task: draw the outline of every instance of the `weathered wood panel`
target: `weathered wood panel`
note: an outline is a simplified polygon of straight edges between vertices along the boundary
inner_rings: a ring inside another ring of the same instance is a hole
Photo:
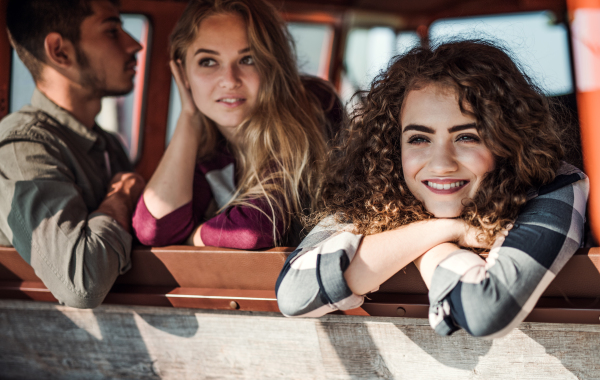
[[[0,305],[0,378],[5,379],[410,379],[596,379],[600,378],[600,326],[556,324],[524,323],[507,337],[491,341],[475,339],[462,332],[446,338],[436,336],[424,319],[343,316],[333,315],[318,319],[287,319],[275,313],[194,310],[150,307],[103,306],[94,310],[79,310],[42,302],[1,300]]]

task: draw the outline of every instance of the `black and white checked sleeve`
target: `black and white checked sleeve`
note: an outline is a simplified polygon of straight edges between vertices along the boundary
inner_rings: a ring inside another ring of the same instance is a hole
[[[316,226],[302,242],[295,251],[289,255],[280,274],[276,284],[276,290],[278,305],[281,312],[287,316],[318,317],[336,310],[346,310],[356,308],[363,304],[364,297],[354,294],[348,287],[343,275],[355,254],[362,239],[362,235],[352,234],[353,224],[340,224],[333,222],[333,217],[328,217]]]
[[[493,338],[504,336],[527,317],[544,291],[582,243],[587,199],[589,191],[589,182],[584,173],[569,165],[563,164],[555,180],[550,184],[539,189],[526,204],[506,237],[502,236],[496,243],[485,260],[467,250],[458,250],[441,262],[434,272],[429,293],[430,306],[429,319],[431,325],[439,335],[449,335],[461,328],[475,336]]]

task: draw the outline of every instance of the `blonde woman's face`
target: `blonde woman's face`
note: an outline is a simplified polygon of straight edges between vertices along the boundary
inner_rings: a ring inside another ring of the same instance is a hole
[[[185,81],[191,92],[195,103],[199,110],[216,124],[222,134],[230,141],[235,140],[235,130],[251,114],[256,102],[260,83],[259,74],[254,64],[254,59],[250,51],[245,22],[241,16],[236,14],[218,14],[206,18],[200,25],[196,39],[187,50],[185,66]]]
[[[450,218],[459,216],[463,207],[462,200],[469,198],[473,198],[485,174],[494,169],[495,161],[493,155],[480,138],[475,126],[475,118],[460,111],[456,90],[431,83],[422,89],[410,91],[406,98],[401,115],[402,134],[401,153],[404,177],[409,189],[416,198],[423,202],[427,210],[439,218]]]

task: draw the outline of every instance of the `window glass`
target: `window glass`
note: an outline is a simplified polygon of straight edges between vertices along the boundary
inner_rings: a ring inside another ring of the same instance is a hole
[[[357,28],[351,29],[348,35],[344,61],[344,71],[342,75],[341,97],[347,103],[357,90],[368,90],[370,84],[377,74],[386,69],[392,57],[405,52],[418,45],[420,40],[415,32],[407,31],[396,33],[390,27],[376,27],[372,28]]]
[[[303,73],[320,77],[324,79],[328,79],[332,46],[333,34],[333,29],[330,25],[310,23],[291,22],[287,24],[290,33],[295,43],[297,52],[299,69]],[[181,108],[181,103],[178,91],[174,80],[172,79],[166,141],[167,146],[172,137]]]
[[[481,38],[498,42],[509,50],[513,58],[544,92],[549,95],[558,95],[571,93],[573,89],[567,30],[565,25],[555,23],[552,12],[535,12],[530,13],[497,15],[493,16],[438,20],[430,26],[430,40],[434,43],[454,38]]]
[[[320,77],[327,80],[328,78],[332,45],[333,33],[333,28],[329,25],[292,22],[288,24],[288,29],[296,45],[299,68],[301,72]]]
[[[144,92],[144,78],[149,46],[148,45],[149,23],[146,17],[141,15],[123,14],[122,19],[124,29],[145,47],[138,55],[137,72],[134,89],[129,95],[118,97],[105,97],[102,101],[102,109],[96,118],[96,122],[105,130],[117,133],[127,150],[132,161],[136,161],[139,155],[139,142]],[[14,50],[12,56],[12,68],[10,100],[10,112],[14,112],[30,102],[31,97],[35,88],[35,84],[29,72],[20,60]]]

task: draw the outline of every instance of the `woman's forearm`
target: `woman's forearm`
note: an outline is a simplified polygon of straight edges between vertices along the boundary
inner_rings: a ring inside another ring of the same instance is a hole
[[[434,247],[418,258],[414,262],[422,277],[428,289],[431,288],[431,283],[435,270],[439,265],[443,261],[452,253],[461,250],[459,246],[453,243],[443,243],[435,247]],[[480,258],[476,253],[472,253],[475,257]],[[483,259],[480,260],[484,263]]]
[[[353,293],[361,295],[373,290],[411,262],[431,249],[443,243],[455,241],[460,233],[460,228],[463,228],[461,222],[450,219],[433,219],[425,221],[417,222],[394,230],[367,236],[362,240],[361,244],[344,275],[345,280]]]
[[[144,201],[150,213],[157,219],[162,217],[177,209],[192,200],[193,192],[193,180],[199,141],[199,127],[193,124],[200,121],[181,115],[172,139],[156,170],[143,193]]]

